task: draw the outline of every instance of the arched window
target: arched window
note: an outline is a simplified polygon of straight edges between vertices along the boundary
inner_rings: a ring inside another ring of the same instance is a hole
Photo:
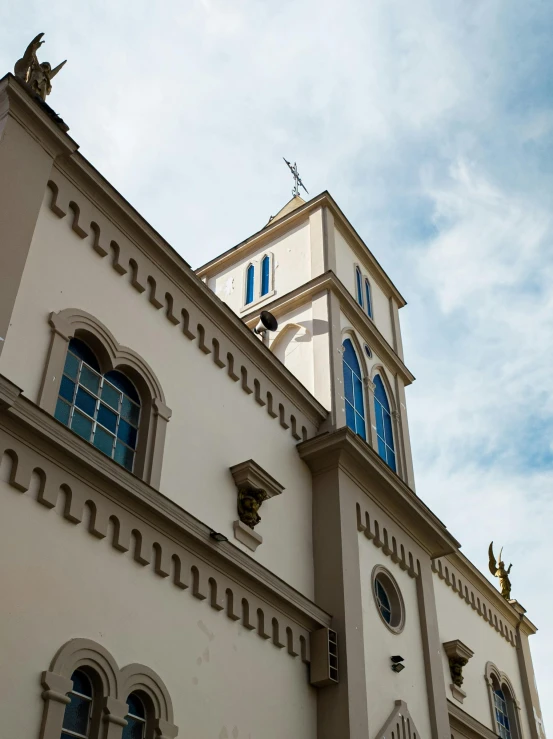
[[[494,701],[495,713],[499,735],[503,739],[512,739],[507,701],[506,697],[502,689],[498,687],[494,691]]]
[[[145,706],[143,702],[137,693],[131,693],[127,699],[128,711],[126,718],[127,724],[123,730],[122,739],[145,739],[146,735],[147,722]]]
[[[378,443],[378,452],[381,457],[395,473],[396,465],[392,425],[392,421],[389,403],[383,381],[379,375],[376,375],[374,379],[375,388],[374,392],[375,406],[375,415]]]
[[[80,339],[72,338],[69,344],[55,412],[56,418],[108,456],[129,470],[133,470],[138,434],[141,406],[139,396],[132,382],[121,372],[114,370],[102,375],[97,358],[87,344]]]
[[[250,264],[247,269],[246,274],[246,290],[245,303],[246,305],[253,302],[254,296],[254,289],[255,269],[254,265]]]
[[[83,670],[76,670],[72,675],[73,687],[68,696],[70,700],[65,709],[61,737],[61,739],[88,739],[90,735],[90,728],[93,706],[93,690],[91,682]]]
[[[359,362],[352,343],[350,339],[346,339],[343,343],[343,367],[346,420],[347,426],[364,439],[366,440],[366,434],[364,404],[363,395],[363,386]]]
[[[371,318],[373,317],[372,308],[371,291],[370,284],[368,278],[365,278],[365,290],[366,310],[369,317]]]
[[[269,292],[270,286],[270,278],[271,258],[269,255],[265,255],[262,260],[261,265],[261,296],[265,295]]]
[[[356,267],[356,282],[357,300],[360,306],[363,307],[362,279],[361,271],[359,267]]]

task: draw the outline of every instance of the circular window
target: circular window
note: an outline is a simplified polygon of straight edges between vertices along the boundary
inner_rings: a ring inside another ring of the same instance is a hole
[[[403,599],[397,583],[391,574],[381,566],[376,566],[373,571],[372,578],[373,592],[377,609],[382,620],[387,627],[394,633],[399,633],[403,630],[405,622],[405,611]]]
[[[372,358],[372,352],[370,348],[366,343],[364,347],[365,351],[365,352],[368,358]]]

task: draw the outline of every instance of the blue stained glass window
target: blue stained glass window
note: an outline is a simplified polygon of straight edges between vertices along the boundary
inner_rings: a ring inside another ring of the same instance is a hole
[[[55,413],[56,419],[68,426],[79,435],[96,446],[101,451],[131,471],[133,470],[140,418],[140,400],[137,390],[131,381],[119,371],[114,370],[102,375],[96,358],[89,347],[80,339],[72,339],[69,345]]]
[[[126,717],[127,725],[123,728],[122,739],[143,739],[145,735],[146,725],[146,717],[144,705],[140,699],[136,694],[130,694],[127,700],[128,712]]]
[[[359,362],[352,343],[350,339],[346,339],[343,344],[343,367],[346,420],[347,426],[364,439],[366,439],[365,416],[363,396],[363,387]]]
[[[501,739],[511,739],[511,735],[510,724],[508,716],[508,710],[507,701],[504,692],[499,688],[494,690],[494,702],[496,719]]]
[[[392,618],[392,611],[390,601],[386,590],[378,577],[375,580],[375,593],[378,607],[385,621],[389,624],[391,624]]]
[[[246,305],[253,302],[254,296],[254,287],[255,269],[253,264],[250,264],[247,269],[246,276],[246,294],[245,303]]]
[[[77,670],[72,674],[73,688],[68,695],[70,702],[66,705],[63,722],[63,730],[62,737],[88,739],[89,735],[90,722],[90,718],[93,700],[93,693],[90,681],[83,671]],[[67,734],[64,732],[71,732]]]
[[[366,309],[368,316],[372,318],[373,314],[372,313],[372,309],[371,290],[369,280],[365,277],[365,291]]]
[[[394,472],[396,471],[396,462],[394,445],[392,421],[389,402],[387,396],[383,381],[379,375],[376,375],[374,379],[375,387],[374,393],[375,407],[375,418],[378,442],[378,453]]]
[[[361,271],[359,267],[356,267],[356,282],[357,300],[359,305],[363,307],[362,279]]]
[[[261,296],[265,295],[269,292],[270,280],[270,256],[266,255],[262,260],[261,265]]]

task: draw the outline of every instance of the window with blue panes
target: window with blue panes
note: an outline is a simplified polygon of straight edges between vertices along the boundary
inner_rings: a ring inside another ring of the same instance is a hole
[[[147,724],[145,707],[143,701],[136,693],[131,693],[127,699],[128,711],[126,718],[127,724],[124,728],[122,734],[122,739],[144,739],[146,735],[146,724]]]
[[[362,276],[360,268],[356,266],[355,270],[356,276],[356,282],[357,300],[360,306],[363,307],[363,301],[362,280]]]
[[[510,739],[512,738],[510,723],[508,715],[508,709],[506,697],[502,690],[499,688],[494,690],[494,703],[496,719],[501,739]]]
[[[246,274],[246,288],[245,303],[246,305],[254,301],[254,290],[255,272],[255,268],[253,264],[250,264],[247,269]]]
[[[365,414],[363,392],[363,386],[359,362],[352,343],[350,339],[346,339],[343,343],[343,365],[344,389],[346,420],[347,426],[364,439],[366,439]]]
[[[365,292],[366,312],[371,319],[373,317],[372,308],[371,290],[369,280],[365,277]]]
[[[390,406],[384,384],[380,376],[376,375],[374,379],[375,388],[374,391],[375,417],[378,445],[378,452],[381,457],[395,473],[396,469],[396,463]]]
[[[270,286],[270,279],[271,257],[267,255],[262,258],[261,264],[261,296],[265,295],[269,292]]]
[[[133,470],[137,444],[141,409],[139,396],[133,384],[124,374],[115,370],[102,374],[95,355],[85,342],[74,338],[69,343],[55,414],[56,418],[108,456],[129,470]]]
[[[90,733],[90,727],[93,705],[93,689],[90,681],[87,675],[81,670],[77,670],[72,675],[73,687],[68,696],[70,702],[66,705],[64,715],[62,728],[61,739],[89,739]]]

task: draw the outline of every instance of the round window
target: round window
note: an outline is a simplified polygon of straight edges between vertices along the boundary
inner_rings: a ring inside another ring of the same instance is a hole
[[[380,566],[374,567],[372,578],[373,588],[373,592],[378,612],[385,625],[394,633],[398,633],[402,631],[405,623],[405,611],[403,599],[400,591],[394,578],[387,570]]]

